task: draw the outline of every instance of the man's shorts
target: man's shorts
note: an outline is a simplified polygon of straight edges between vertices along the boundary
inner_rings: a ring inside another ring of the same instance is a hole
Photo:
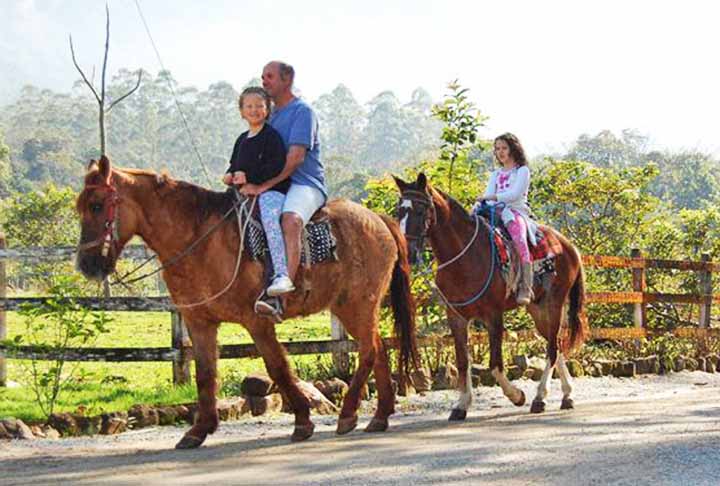
[[[305,226],[314,213],[324,205],[325,201],[325,197],[321,191],[314,187],[305,185],[291,184],[286,196],[283,206],[282,213],[295,213],[301,217]]]

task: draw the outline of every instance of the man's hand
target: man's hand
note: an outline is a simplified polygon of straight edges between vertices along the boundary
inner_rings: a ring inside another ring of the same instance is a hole
[[[261,185],[257,185],[249,183],[245,183],[239,190],[240,193],[246,196],[256,196],[266,191]]]

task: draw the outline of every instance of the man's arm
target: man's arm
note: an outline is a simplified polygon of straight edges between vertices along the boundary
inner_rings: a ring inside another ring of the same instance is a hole
[[[295,170],[304,162],[307,149],[306,147],[299,145],[291,145],[287,155],[285,167],[283,169],[278,175],[270,179],[259,185],[249,184],[245,184],[240,191],[242,194],[250,196],[254,195],[258,195],[272,187],[279,182],[290,177]]]

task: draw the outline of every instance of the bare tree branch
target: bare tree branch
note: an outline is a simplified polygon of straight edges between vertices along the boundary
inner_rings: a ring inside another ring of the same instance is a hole
[[[104,56],[102,70],[101,93],[101,97],[103,101],[105,100],[106,74],[107,63],[109,47],[109,7],[106,2],[106,38]]]
[[[92,83],[88,80],[86,76],[78,64],[76,60],[72,39],[72,37],[70,34],[69,39],[70,45],[73,63],[80,74],[86,85],[88,86],[98,102],[101,103],[100,97],[98,95]]]
[[[99,120],[101,144],[101,155],[106,156],[106,151],[105,118],[104,120],[105,111],[106,83],[106,73],[109,45],[109,7],[106,2],[106,38],[102,70],[101,91],[101,100],[99,110]]]
[[[117,104],[129,96],[139,88],[141,81],[142,73],[142,69],[138,70],[138,79],[136,84],[134,88],[132,88],[129,92],[122,96],[112,103],[106,111],[106,112],[110,112],[111,109]]]

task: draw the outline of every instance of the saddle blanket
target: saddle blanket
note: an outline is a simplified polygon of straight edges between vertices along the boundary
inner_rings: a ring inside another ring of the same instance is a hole
[[[301,264],[308,265],[308,259],[310,265],[328,261],[338,261],[336,251],[337,243],[335,237],[332,233],[330,222],[327,218],[319,221],[311,221],[305,226],[302,237]],[[264,229],[260,221],[254,217],[246,227],[245,244],[253,260],[259,260],[264,259],[265,254],[269,251]]]
[[[540,283],[544,275],[555,275],[555,256],[562,251],[562,246],[555,236],[549,233],[546,234],[539,226],[535,236],[537,245],[529,245],[530,252],[533,264],[534,277],[535,283]],[[506,282],[510,273],[512,262],[511,255],[515,252],[514,245],[510,237],[505,228],[496,226],[494,234],[497,259]]]

